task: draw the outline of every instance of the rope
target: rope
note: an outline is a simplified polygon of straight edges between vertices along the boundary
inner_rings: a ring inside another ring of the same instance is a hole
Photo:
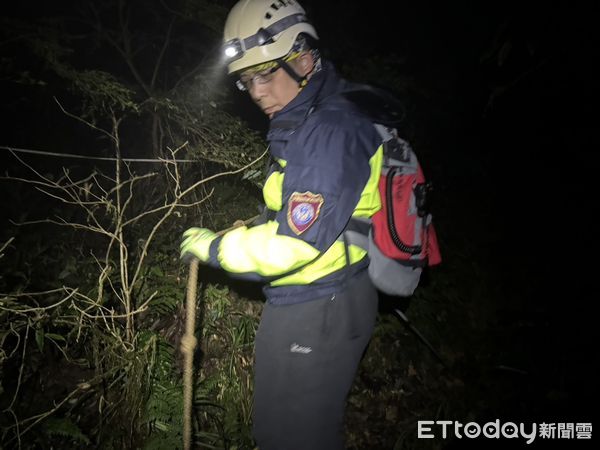
[[[184,445],[184,450],[190,450],[192,439],[192,413],[193,391],[193,361],[194,351],[197,345],[197,340],[195,336],[196,298],[198,274],[199,260],[195,258],[190,263],[187,288],[186,303],[186,329],[181,341],[181,348],[184,358],[184,371],[183,375],[184,389],[183,433]],[[254,222],[259,217],[258,215],[244,221],[240,220],[236,221],[232,227],[215,233],[220,236],[234,229]]]
[[[193,357],[195,348],[197,344],[197,340],[194,334],[195,326],[196,306],[195,302],[199,260],[194,258],[190,263],[189,270],[186,303],[186,333],[182,339],[182,351],[184,354],[184,410],[183,414],[184,424],[184,450],[189,450],[191,445],[192,425],[191,421],[193,392]]]

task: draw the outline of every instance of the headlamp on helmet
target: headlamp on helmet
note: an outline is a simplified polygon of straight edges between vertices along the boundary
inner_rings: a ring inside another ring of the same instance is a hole
[[[236,38],[226,42],[223,48],[225,58],[229,62],[236,60],[242,57],[244,53],[244,49],[242,47],[242,41]]]
[[[273,34],[269,31],[263,28],[260,28],[257,33],[245,39],[241,40],[237,38],[232,39],[225,43],[225,44],[223,49],[227,64],[242,57],[246,51],[255,47],[269,44],[273,42]]]

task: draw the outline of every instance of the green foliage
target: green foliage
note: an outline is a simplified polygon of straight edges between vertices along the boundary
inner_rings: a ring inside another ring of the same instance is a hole
[[[266,144],[257,132],[250,129],[237,118],[233,117],[225,111],[221,104],[218,92],[223,86],[215,86],[213,82],[199,77],[192,81],[181,84],[166,97],[154,96],[150,105],[155,112],[159,112],[166,119],[165,126],[169,131],[169,135],[178,143],[188,142],[187,151],[187,158],[203,160],[221,165],[231,169],[235,169],[245,166],[265,152]]]
[[[112,111],[126,111],[139,112],[140,106],[134,99],[135,92],[118,81],[112,74],[98,70],[91,70],[77,71],[63,67],[60,73],[72,82],[73,88],[77,90],[83,98],[83,103],[82,107],[87,116],[97,117],[100,114]]]
[[[157,341],[155,348],[155,361],[152,379],[150,383],[150,395],[144,407],[143,421],[146,425],[149,437],[144,444],[144,449],[176,448],[181,445],[182,439],[183,419],[182,415],[183,407],[183,387],[180,381],[174,379],[172,371],[175,361],[172,347],[163,342]]]
[[[56,228],[40,227],[40,232],[16,233],[16,246],[10,248],[10,258],[0,259],[3,272],[2,289],[17,289],[0,299],[0,381],[4,390],[0,404],[7,408],[16,394],[11,413],[4,411],[0,418],[3,430],[2,445],[10,445],[18,438],[25,444],[45,435],[45,442],[65,447],[86,438],[98,448],[172,448],[181,443],[182,393],[178,339],[183,333],[181,315],[185,276],[177,254],[178,233],[172,230],[183,225],[171,219],[168,226],[154,236],[140,279],[134,290],[134,305],[139,308],[149,297],[148,309],[135,318],[136,332],[129,338],[125,321],[117,317],[123,306],[119,297],[122,284],[116,248],[108,252],[108,270],[104,273],[99,257],[107,237],[86,232],[83,242],[79,233],[70,231],[56,233]],[[203,357],[197,359],[198,373],[194,404],[196,442],[205,446],[228,447],[240,443],[249,448],[252,444],[250,433],[252,344],[257,320],[258,305],[239,298],[227,289],[207,283],[199,306],[200,320],[198,332],[201,337]],[[129,267],[133,267],[140,254],[140,240],[152,225],[151,220],[138,222],[126,234],[129,243]],[[132,187],[133,199],[128,203],[132,214],[151,208],[152,195],[143,183],[139,189]],[[231,206],[239,212],[249,204],[242,191],[230,197]],[[90,187],[89,196],[109,191],[110,185]],[[74,286],[45,291],[59,282]],[[101,224],[112,217],[95,215]],[[15,426],[24,421],[31,427]],[[38,263],[49,269],[40,272]],[[69,220],[79,220],[76,213]],[[13,275],[25,271],[23,277]],[[233,221],[222,216],[220,220]]]
[[[83,446],[83,445],[87,446],[91,445],[91,441],[71,419],[67,418],[58,418],[52,417],[44,422],[43,429],[44,433],[50,441],[56,441],[55,437],[59,437],[64,444],[63,445],[73,448]]]
[[[64,36],[59,30],[60,24],[51,20],[38,24],[25,23],[14,19],[10,20],[4,18],[3,23],[5,32],[11,32],[15,41],[20,44],[21,49],[25,48],[29,50],[33,56],[44,62],[45,69],[54,73],[66,81],[70,87],[83,100],[82,109],[85,117],[98,117],[111,111],[126,111],[139,112],[139,107],[134,98],[135,92],[127,87],[112,74],[102,70],[81,70],[74,67],[69,61],[74,52],[70,47],[71,41]],[[10,71],[5,75],[14,81],[24,84],[35,84],[43,86],[49,84],[42,78],[48,78],[48,73],[32,74],[30,70],[20,69],[15,58],[7,57],[6,61],[12,66]]]
[[[14,53],[0,54],[6,70],[3,78],[15,82],[39,85],[61,101],[67,88],[82,100],[73,112],[95,124],[106,123],[112,114],[130,115],[127,125],[133,128],[141,126],[143,130],[130,130],[137,136],[135,145],[139,151],[150,151],[156,156],[168,156],[167,147],[178,148],[187,142],[188,157],[217,164],[221,167],[240,169],[265,151],[264,141],[258,135],[225,111],[224,67],[215,61],[198,66],[199,59],[213,58],[214,44],[219,41],[223,22],[229,9],[215,1],[183,1],[177,2],[147,2],[143,6],[111,1],[98,5],[91,1],[72,11],[73,21],[49,18],[31,23],[13,19],[2,19],[3,31],[7,37],[8,49],[15,49]],[[171,29],[173,24],[183,22],[196,32],[182,34]],[[106,56],[99,59],[85,58],[91,49]],[[114,24],[114,17],[119,17],[125,21]],[[16,58],[14,54],[23,54],[24,58]],[[82,34],[82,30],[72,24],[77,24],[86,31]],[[124,70],[114,69],[120,64]],[[56,83],[57,75],[63,83]]]
[[[234,445],[240,448],[253,448],[253,441],[251,435],[253,341],[258,322],[258,316],[261,305],[251,301],[234,297],[228,288],[208,284],[204,294],[204,315],[202,335],[202,347],[204,352],[202,377],[198,389],[202,397],[213,400],[220,408],[205,407],[205,412],[200,414],[200,425],[220,437],[217,441],[208,441],[219,447],[229,448]]]

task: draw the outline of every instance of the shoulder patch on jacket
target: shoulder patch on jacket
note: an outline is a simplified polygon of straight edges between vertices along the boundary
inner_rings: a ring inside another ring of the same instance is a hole
[[[308,191],[303,193],[295,192],[290,196],[288,202],[287,221],[289,226],[297,235],[301,234],[313,225],[319,216],[320,210],[324,202],[324,197],[320,194],[314,194]]]

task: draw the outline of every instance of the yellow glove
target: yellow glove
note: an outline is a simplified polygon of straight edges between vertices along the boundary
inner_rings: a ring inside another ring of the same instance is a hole
[[[184,260],[188,260],[192,257],[196,257],[202,262],[208,261],[209,255],[210,243],[218,236],[212,231],[205,228],[198,228],[194,227],[187,230],[183,233],[183,240],[180,247],[181,249],[180,257]]]

